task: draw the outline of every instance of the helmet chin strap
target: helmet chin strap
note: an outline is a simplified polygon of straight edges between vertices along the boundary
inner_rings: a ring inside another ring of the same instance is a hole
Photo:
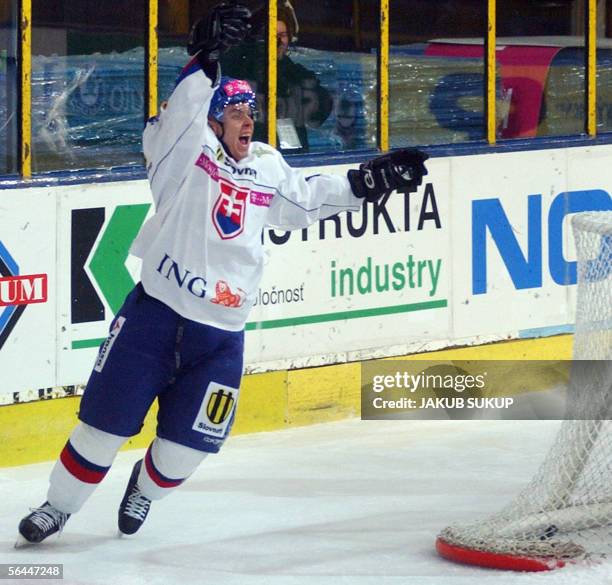
[[[221,134],[216,136],[223,144],[223,140],[225,132],[224,126],[222,122],[217,120],[217,122],[221,128]]]
[[[221,144],[227,155],[229,155],[232,159],[236,159],[235,158],[226,144],[224,140],[224,136],[225,132],[224,125],[222,122],[218,121],[218,123],[221,127],[221,134],[217,136]]]

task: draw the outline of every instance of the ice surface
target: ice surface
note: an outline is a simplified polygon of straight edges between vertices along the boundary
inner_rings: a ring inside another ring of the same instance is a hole
[[[560,423],[551,421],[369,421],[351,420],[285,431],[242,436],[230,439],[220,454],[208,458],[190,479],[166,500],[155,502],[145,525],[134,537],[117,538],[116,511],[134,461],[143,454],[135,451],[120,454],[104,482],[80,512],[69,520],[62,535],[37,546],[13,550],[18,521],[29,508],[43,503],[52,463],[0,469],[0,563],[64,563],[64,585],[189,585],[198,583],[220,585],[433,585],[516,584],[595,585],[612,584],[612,564],[572,567],[543,574],[515,574],[455,565],[436,556],[433,545],[437,532],[451,522],[472,519],[498,509],[528,481],[540,462]],[[39,584],[47,581],[21,580],[14,582]]]

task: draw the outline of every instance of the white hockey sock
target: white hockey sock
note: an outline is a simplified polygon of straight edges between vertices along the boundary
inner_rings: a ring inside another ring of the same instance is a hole
[[[121,445],[125,442],[128,438],[107,433],[81,422],[73,431],[52,471],[50,478],[50,485],[47,496],[49,503],[59,510],[70,514],[78,512],[88,498],[107,473]]]
[[[145,455],[138,479],[138,486],[143,494],[151,500],[158,500],[169,494],[192,474],[206,456],[207,453],[190,448],[168,440],[157,437],[150,446]]]

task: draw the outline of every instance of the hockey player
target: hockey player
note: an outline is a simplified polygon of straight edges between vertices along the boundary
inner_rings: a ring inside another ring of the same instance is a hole
[[[364,200],[373,201],[397,188],[414,189],[423,181],[425,155],[417,151],[400,151],[371,160],[345,176],[317,174],[306,177],[289,167],[278,152],[265,144],[252,142],[255,97],[247,82],[221,77],[217,60],[222,51],[241,42],[248,32],[250,12],[243,6],[223,2],[215,8],[206,22],[195,25],[188,48],[194,57],[182,72],[174,92],[158,117],[149,121],[143,135],[143,149],[156,212],[143,227],[131,249],[142,261],[141,281],[130,294],[111,325],[109,336],[101,347],[80,405],[79,424],[73,431],[51,473],[47,501],[23,519],[18,529],[25,542],[36,543],[61,530],[71,514],[76,513],[107,473],[121,444],[140,431],[145,416],[156,397],[159,405],[157,434],[143,458],[135,464],[118,512],[119,531],[124,534],[134,534],[144,522],[152,501],[162,498],[186,480],[208,454],[218,452],[233,425],[242,374],[244,324],[256,297],[263,266],[261,230],[268,225],[284,229],[299,229],[344,210],[357,210]]]

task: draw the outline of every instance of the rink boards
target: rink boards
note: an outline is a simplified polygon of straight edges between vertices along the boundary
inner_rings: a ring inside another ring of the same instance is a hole
[[[270,431],[334,421],[359,416],[361,403],[361,371],[359,361],[312,368],[278,371],[247,375],[243,378],[240,401],[232,435]],[[6,405],[0,408],[0,467],[20,465],[54,459],[63,447],[70,432],[76,424],[80,398],[76,396],[62,399],[33,401],[23,404]],[[503,342],[487,345],[443,350],[429,353],[396,358],[411,360],[525,360],[529,359],[562,360],[571,358],[572,335],[559,335],[545,338]],[[147,416],[142,432],[127,442],[123,449],[146,448],[155,435],[156,411],[155,407]],[[540,380],[525,380],[525,386],[545,388],[551,382],[545,374]],[[516,371],[514,382],[520,384],[522,372]]]
[[[279,393],[279,421],[288,419],[282,389],[314,385],[332,390],[331,405],[338,403],[333,394],[340,372],[351,372],[360,360],[435,351],[455,346],[479,345],[501,340],[538,338],[572,331],[575,296],[575,257],[569,219],[577,210],[612,209],[612,145],[435,158],[428,161],[429,174],[417,193],[398,194],[355,213],[319,222],[306,230],[288,233],[268,230],[262,235],[266,249],[265,273],[246,331],[246,373],[266,375],[247,377],[241,410],[246,412],[250,394],[256,404],[258,385]],[[3,371],[0,404],[37,400],[41,396],[63,396],[84,384],[113,317],[138,276],[138,261],[127,254],[131,240],[152,211],[147,182],[137,181],[6,189],[0,191],[0,367]],[[31,405],[39,414],[62,408],[63,400]],[[343,396],[360,391],[354,374],[347,374],[347,391],[337,390]],[[347,165],[303,170],[308,174],[322,172],[346,173]],[[307,368],[344,364],[331,369],[318,367],[314,383]],[[261,430],[255,419],[242,428]],[[489,350],[484,347],[479,359],[486,358]]]

